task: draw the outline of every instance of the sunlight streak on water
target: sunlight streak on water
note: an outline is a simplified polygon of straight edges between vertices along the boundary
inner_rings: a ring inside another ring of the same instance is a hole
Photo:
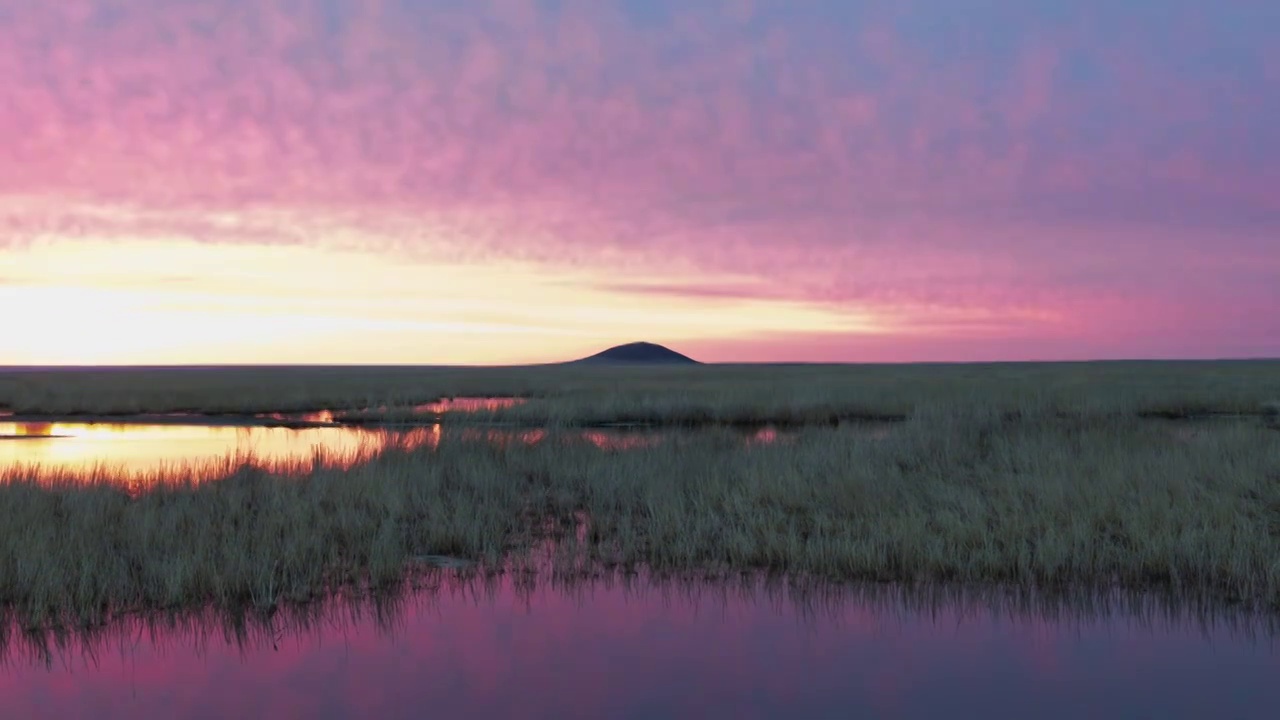
[[[253,464],[268,468],[294,465],[311,460],[319,452],[343,465],[343,458],[355,462],[392,445],[410,448],[439,443],[439,426],[397,432],[351,428],[292,429],[265,427],[66,423],[9,423],[0,423],[0,444],[0,469],[21,465],[38,466],[42,472],[85,472],[97,466],[130,473],[149,472],[175,467],[214,464],[230,456],[243,457]]]
[[[184,468],[197,469],[202,478],[231,470],[240,463],[284,473],[312,468],[319,459],[328,466],[349,467],[368,460],[389,448],[439,450],[443,431],[440,423],[407,427],[340,426],[295,428],[262,426],[41,421],[37,422],[0,422],[0,472],[18,467],[38,468],[38,475],[65,473],[88,475],[99,469],[110,475],[149,473]],[[632,451],[657,447],[681,434],[698,431],[607,428],[550,431],[545,428],[486,428],[468,427],[453,435],[459,442],[479,442],[502,448],[514,443],[532,447],[549,441],[586,442],[604,451]],[[792,436],[770,427],[739,433],[744,447],[790,441]],[[280,414],[280,420],[299,419],[299,415]]]

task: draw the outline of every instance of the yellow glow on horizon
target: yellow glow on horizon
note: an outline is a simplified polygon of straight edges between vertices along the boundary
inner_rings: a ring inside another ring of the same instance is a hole
[[[205,244],[189,240],[133,241],[112,239],[58,240],[0,252],[7,262],[0,300],[6,308],[0,364],[407,363],[440,364],[504,364],[568,359],[613,344],[643,339],[667,341],[739,338],[770,332],[851,333],[886,332],[886,325],[871,315],[792,301],[661,296],[608,290],[599,273],[516,262],[452,263],[408,262],[391,256],[306,246]]]

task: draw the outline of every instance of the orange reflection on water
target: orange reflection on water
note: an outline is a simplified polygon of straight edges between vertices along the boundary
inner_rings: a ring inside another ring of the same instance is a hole
[[[313,423],[334,423],[334,414],[332,410],[320,410],[316,411],[295,413],[259,413],[254,416],[259,418],[286,421],[297,421]]]
[[[38,422],[40,423],[27,423],[18,425],[12,435],[16,437],[32,438],[53,437],[54,435],[52,423]],[[8,433],[0,433],[1,436]]]
[[[338,426],[303,428],[215,425],[68,423],[56,422],[0,422],[0,477],[18,467],[32,469],[22,475],[41,477],[56,474],[86,477],[101,471],[102,476],[133,482],[136,475],[162,472],[185,476],[187,470],[200,480],[224,476],[244,464],[282,473],[305,472],[319,466],[348,468],[369,460],[387,449],[439,449],[442,439],[442,426],[438,423],[406,429]],[[585,441],[606,452],[650,449],[672,440],[673,434],[623,429],[566,430],[561,439]],[[470,428],[464,428],[457,436],[461,441],[504,447],[514,444],[536,446],[554,437],[546,428]],[[762,428],[745,437],[747,445],[768,444],[793,439],[774,428]]]
[[[355,428],[328,428],[296,429],[257,427],[63,423],[0,423],[0,471],[17,466],[38,467],[37,474],[59,473],[88,474],[96,468],[129,474],[181,468],[208,470],[220,467],[230,457],[267,469],[286,470],[312,466],[318,459],[323,465],[349,467],[391,447],[410,449],[423,446],[438,447],[440,426],[420,427],[406,432]]]

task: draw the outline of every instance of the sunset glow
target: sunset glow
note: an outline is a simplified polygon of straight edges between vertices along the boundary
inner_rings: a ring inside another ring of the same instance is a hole
[[[857,1],[491,0],[466,4],[321,0],[287,3],[80,0],[11,4],[0,27],[0,138],[0,365],[288,363],[502,364],[559,361],[638,339],[658,342],[705,361],[875,361],[1277,356],[1280,350],[1280,108],[1280,11],[1268,0],[1218,3],[996,2],[949,14],[928,3]]]
[[[438,447],[441,432],[439,424],[394,432],[346,428],[338,432],[328,429],[292,430],[283,428],[176,425],[49,423],[33,424],[0,422],[0,438],[17,436],[25,439],[0,443],[0,468],[31,467],[37,476],[88,477],[97,469],[106,477],[127,485],[137,481],[139,475],[186,468],[198,479],[207,480],[234,469],[240,461],[278,472],[309,469],[319,452],[327,465],[350,467],[392,446],[401,448]]]

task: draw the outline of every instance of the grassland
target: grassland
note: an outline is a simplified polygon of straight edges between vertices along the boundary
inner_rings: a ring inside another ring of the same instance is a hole
[[[810,425],[797,430],[793,442],[745,446],[739,433],[713,427],[678,435],[663,444],[623,451],[603,450],[566,431],[536,445],[491,443],[446,423],[438,448],[395,449],[349,470],[299,467],[272,472],[230,465],[144,477],[55,477],[31,468],[8,469],[0,480],[0,602],[32,625],[99,622],[115,612],[200,605],[265,607],[317,598],[338,588],[392,585],[423,556],[444,555],[477,561],[478,572],[514,572],[553,540],[552,568],[565,575],[632,569],[718,576],[754,570],[829,581],[1008,584],[1036,588],[1151,589],[1280,611],[1280,433],[1266,426],[1261,409],[1276,393],[1275,363],[1216,366],[1000,367],[875,370],[858,383],[855,369],[728,369],[675,384],[663,372],[627,377],[617,371],[546,386],[547,397],[581,397],[559,418],[616,417],[637,398],[648,398],[656,416],[703,401],[730,419],[812,407],[904,412],[908,416],[882,440],[847,426]],[[99,410],[121,399],[157,403],[164,394],[151,386],[59,389],[48,402]],[[494,386],[477,379],[430,386],[423,395],[533,392],[538,386],[526,377],[522,385]],[[1193,422],[1150,418],[1150,414],[1179,413],[1253,413]],[[226,479],[201,483],[203,476],[230,472]],[[304,382],[296,397],[316,399]],[[193,389],[181,402],[203,398]],[[72,405],[72,391],[89,399]]]
[[[529,399],[521,405],[487,414],[486,420],[532,424],[593,424],[621,422],[681,425],[732,423],[822,424],[845,419],[901,419],[934,408],[953,408],[981,404],[1009,412],[1049,412],[1067,416],[1131,415],[1177,417],[1221,414],[1274,415],[1280,399],[1280,361],[1136,362],[942,365],[718,365],[622,368],[607,366],[562,365],[486,368],[414,367],[285,367],[0,371],[0,408],[17,413],[56,414],[121,414],[151,412],[247,413],[325,409],[356,410],[386,406],[393,409],[453,396],[517,396]]]

